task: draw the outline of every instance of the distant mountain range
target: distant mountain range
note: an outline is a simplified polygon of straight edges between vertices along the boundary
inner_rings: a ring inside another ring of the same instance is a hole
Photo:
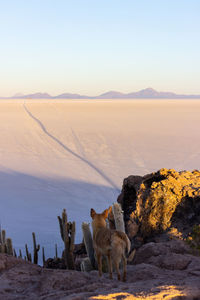
[[[25,95],[21,94],[17,94],[11,97],[0,97],[0,99],[200,99],[200,95],[188,95],[178,94],[170,92],[159,92],[151,88],[147,88],[137,92],[127,93],[122,93],[115,91],[110,91],[94,97],[83,95],[68,93],[64,93],[56,96],[52,96],[47,93],[37,93]]]

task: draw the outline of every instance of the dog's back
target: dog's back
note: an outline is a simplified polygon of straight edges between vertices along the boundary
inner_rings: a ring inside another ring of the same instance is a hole
[[[111,252],[112,257],[115,256],[115,253],[121,253],[121,255],[129,252],[130,250],[130,242],[127,236],[124,232],[122,232],[115,230],[111,230],[108,228],[100,228],[96,233],[93,238],[94,246],[94,248],[98,248],[98,249],[103,255],[107,255],[108,251],[112,251]]]

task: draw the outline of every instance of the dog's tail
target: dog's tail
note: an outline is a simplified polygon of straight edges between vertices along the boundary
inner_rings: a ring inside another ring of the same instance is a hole
[[[118,236],[120,236],[120,238],[124,241],[126,246],[125,250],[125,254],[127,258],[128,263],[129,262],[133,261],[136,251],[136,249],[134,248],[131,250],[131,242],[130,241],[127,235],[123,232],[117,231]],[[130,253],[130,249],[131,251]]]
[[[117,235],[125,242],[126,249],[125,247],[126,255],[127,257],[129,253],[130,252],[131,244],[129,239],[127,235],[125,235],[127,234],[121,231],[116,231]]]
[[[131,245],[131,244],[129,239],[127,235],[125,233],[126,250],[126,255],[127,257],[130,251]]]

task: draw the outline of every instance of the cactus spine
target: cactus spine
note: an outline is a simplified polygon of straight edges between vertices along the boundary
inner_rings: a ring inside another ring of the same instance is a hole
[[[58,216],[58,219],[60,227],[60,231],[61,237],[64,243],[64,256],[65,264],[66,268],[73,270],[75,269],[74,259],[73,254],[74,249],[75,233],[75,222],[67,222],[67,218],[66,209],[63,209],[62,216],[63,217]]]

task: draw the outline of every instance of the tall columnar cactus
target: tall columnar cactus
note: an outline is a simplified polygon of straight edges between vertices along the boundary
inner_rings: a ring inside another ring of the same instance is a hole
[[[0,233],[0,242],[1,240],[0,247],[0,253],[7,253],[6,242],[6,234],[5,230],[1,230]]]
[[[44,247],[42,247],[42,252],[43,264],[43,268],[45,264],[46,259],[45,261],[45,256]]]
[[[6,241],[6,250],[7,254],[12,255],[13,255],[13,249],[12,242],[11,238],[7,238]]]
[[[60,232],[62,240],[63,240],[65,249],[64,250],[64,254],[65,264],[66,268],[74,270],[75,268],[73,252],[74,250],[75,232],[75,222],[67,222],[67,218],[66,209],[63,209],[62,216],[63,217],[58,216],[59,223],[60,227]]]
[[[33,242],[34,252],[34,261],[33,259],[34,264],[37,264],[38,262],[38,253],[40,249],[40,245],[38,244],[36,244],[36,239],[34,231],[32,234],[33,238]]]
[[[26,255],[27,261],[33,262],[32,261],[32,257],[30,252],[29,252],[27,244],[25,244]]]
[[[90,229],[89,223],[87,223],[83,222],[82,225],[82,230],[83,234],[84,242],[86,248],[87,254],[90,260],[91,265],[94,269],[95,267],[95,260],[94,253],[93,242],[92,235]]]
[[[6,244],[6,231],[5,230],[1,230],[1,252],[3,253],[7,253]]]
[[[22,258],[22,252],[20,248],[19,250],[19,254],[18,258]]]
[[[0,225],[0,244],[2,244],[2,234],[1,231],[2,233],[1,227],[1,223]]]
[[[56,260],[58,257],[58,253],[57,244],[55,244],[55,256]]]
[[[117,231],[118,230],[124,232],[125,232],[125,227],[124,223],[123,212],[120,204],[116,202],[116,203],[113,204],[113,211],[115,222],[115,226]]]

